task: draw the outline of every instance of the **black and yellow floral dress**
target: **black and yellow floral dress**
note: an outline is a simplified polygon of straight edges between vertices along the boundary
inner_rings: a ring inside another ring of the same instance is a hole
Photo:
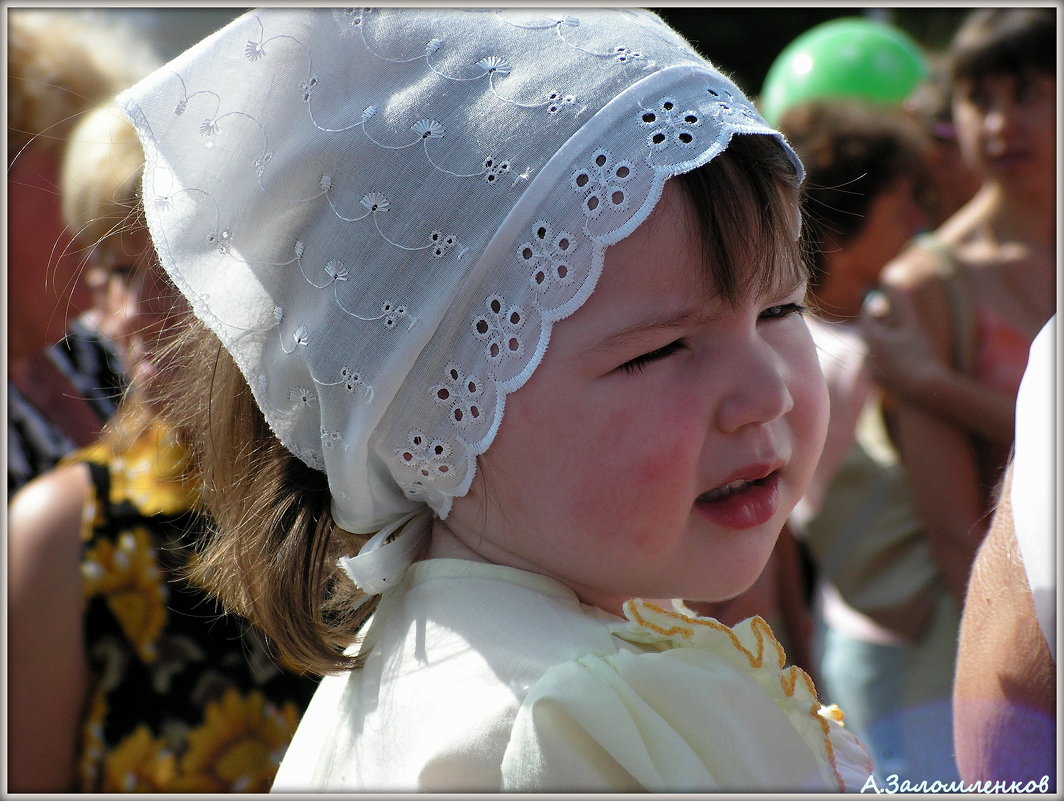
[[[86,792],[268,792],[282,756],[318,681],[281,668],[267,653],[263,639],[242,619],[225,614],[205,591],[186,580],[184,571],[193,555],[192,544],[200,525],[194,512],[195,488],[179,479],[187,457],[169,431],[156,425],[140,436],[130,448],[117,455],[104,443],[73,453],[66,462],[82,462],[89,468],[96,497],[86,510],[82,528],[86,650],[92,676],[84,717],[79,765],[80,789]]]

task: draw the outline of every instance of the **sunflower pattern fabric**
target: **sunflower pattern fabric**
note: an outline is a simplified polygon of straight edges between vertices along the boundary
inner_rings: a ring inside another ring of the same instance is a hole
[[[181,479],[187,455],[168,430],[155,425],[119,454],[103,443],[76,452],[67,461],[84,463],[90,471],[95,497],[86,508],[82,532],[86,646],[92,677],[83,723],[79,771],[82,792],[266,792],[317,682],[278,665],[269,654],[263,638],[244,620],[225,614],[213,599],[186,577],[203,524],[193,511],[195,488]]]

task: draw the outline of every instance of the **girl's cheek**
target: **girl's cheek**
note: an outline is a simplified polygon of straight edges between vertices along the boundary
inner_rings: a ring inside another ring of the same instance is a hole
[[[792,391],[795,402],[798,422],[802,429],[799,434],[810,450],[814,452],[810,460],[815,464],[823,448],[827,433],[830,410],[828,391],[816,355],[806,369],[798,373],[795,378],[796,382]]]
[[[589,420],[581,440],[591,444],[585,469],[575,472],[573,499],[579,508],[592,514],[605,515],[620,521],[649,517],[660,520],[671,511],[668,504],[678,495],[686,495],[695,482],[692,473],[700,462],[703,426],[677,411],[677,404],[666,408],[648,409],[640,408],[610,411],[600,415],[597,424]],[[594,503],[583,503],[594,498]]]

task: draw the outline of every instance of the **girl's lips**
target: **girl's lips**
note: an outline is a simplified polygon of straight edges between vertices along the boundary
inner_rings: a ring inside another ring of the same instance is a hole
[[[727,528],[741,530],[763,525],[774,517],[779,507],[779,472],[777,469],[765,477],[751,482],[735,482],[728,485],[727,489],[705,493],[696,499],[695,507],[701,515],[715,524]]]
[[[1016,169],[1030,160],[1030,156],[1026,152],[1018,151],[1008,151],[989,156],[988,161],[996,168],[1000,170]]]

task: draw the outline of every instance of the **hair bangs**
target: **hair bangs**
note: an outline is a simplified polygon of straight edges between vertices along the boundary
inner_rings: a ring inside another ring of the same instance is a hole
[[[1024,76],[1031,74],[1056,74],[1056,27],[1052,10],[1047,8],[987,8],[975,12],[958,33],[951,54],[950,74],[954,82],[965,81],[976,83],[991,77],[1003,75]]]
[[[707,164],[677,177],[697,221],[703,255],[704,277],[709,287],[727,303],[735,305],[747,297],[770,297],[791,290],[809,279],[809,271],[796,225],[798,194],[794,169],[783,147],[775,138],[762,135],[735,135],[724,152]]]

